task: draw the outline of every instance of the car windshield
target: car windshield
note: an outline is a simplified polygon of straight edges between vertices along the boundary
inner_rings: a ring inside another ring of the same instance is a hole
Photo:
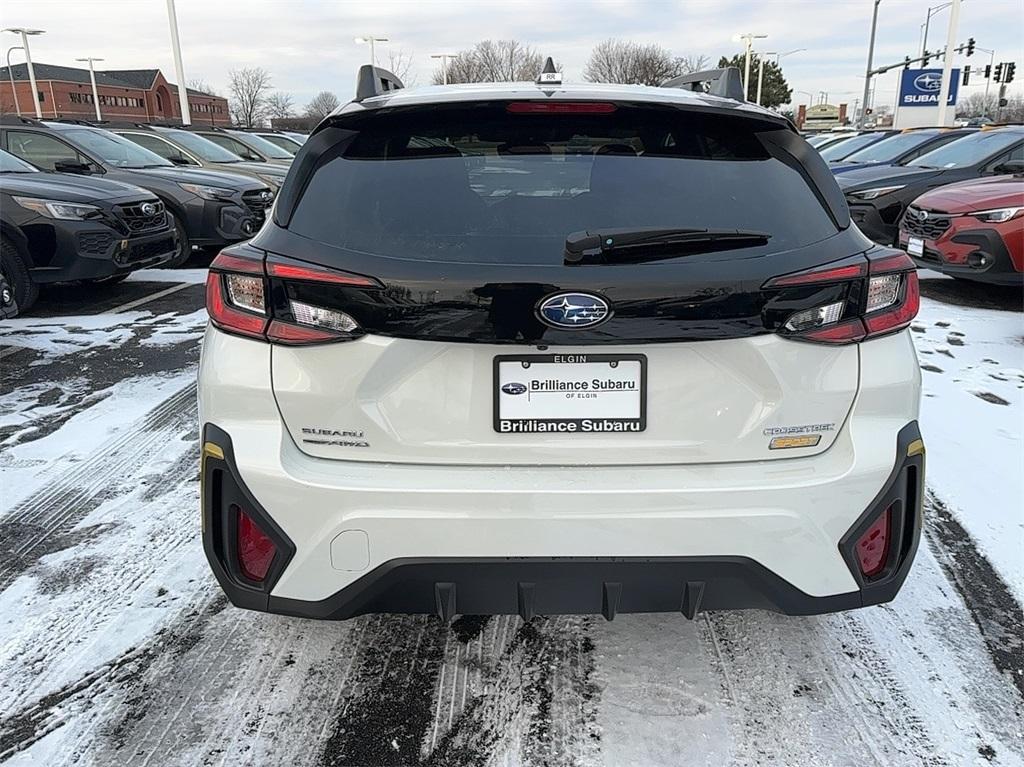
[[[275,159],[293,159],[294,155],[278,146],[255,134],[249,133],[233,133],[232,135],[241,142],[249,145],[265,156]]]
[[[845,157],[847,162],[865,163],[874,162],[881,163],[892,162],[904,154],[913,150],[934,139],[938,132],[931,131],[916,131],[900,134],[878,142]]]
[[[174,166],[171,162],[127,139],[107,131],[89,128],[75,128],[64,132],[65,137],[80,147],[97,156],[105,163],[118,168],[136,168]]]
[[[264,138],[293,155],[301,148],[300,144],[289,137],[281,134],[263,134],[259,137]]]
[[[171,129],[157,129],[163,134],[176,143],[199,157],[202,161],[217,163],[230,163],[241,162],[242,158],[200,135],[186,131]]]
[[[843,159],[849,155],[880,140],[886,134],[879,132],[871,132],[852,137],[846,140],[832,144],[822,149],[820,153],[822,157],[828,161]]]
[[[582,231],[618,228],[682,228],[744,230],[767,234],[772,251],[808,245],[836,234],[836,226],[801,170],[774,156],[747,118],[620,106],[613,113],[560,115],[508,112],[502,104],[407,111],[400,115],[370,115],[346,124],[360,133],[341,155],[328,153],[309,181],[288,226],[291,232],[334,246],[393,257],[484,263],[561,263],[568,235]],[[769,136],[786,132],[768,129]]]
[[[37,168],[28,163],[5,151],[0,150],[0,173],[32,173],[39,172]]]
[[[907,166],[926,168],[957,168],[973,166],[1010,148],[1024,138],[1024,131],[983,131],[965,136],[911,161]]]

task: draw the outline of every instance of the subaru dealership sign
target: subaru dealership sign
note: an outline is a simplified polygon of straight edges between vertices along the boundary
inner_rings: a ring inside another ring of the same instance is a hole
[[[942,69],[907,69],[902,72],[899,99],[899,107],[937,107],[939,100],[942,82]],[[947,105],[956,105],[960,73],[959,69],[953,68],[951,72],[951,80]]]

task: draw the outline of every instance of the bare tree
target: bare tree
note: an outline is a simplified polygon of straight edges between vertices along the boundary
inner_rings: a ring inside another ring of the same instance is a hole
[[[321,120],[329,114],[340,105],[339,99],[333,92],[327,91],[321,91],[306,105],[305,112],[306,116],[314,119]]]
[[[271,85],[271,75],[261,67],[239,69],[229,72],[230,110],[234,123],[242,127],[261,127],[267,115],[267,101]]]
[[[219,96],[220,94],[206,81],[202,78],[192,78],[187,81],[187,88],[209,95]]]
[[[515,40],[485,40],[448,61],[448,83],[533,81],[540,73],[543,63],[543,56],[534,49]],[[433,81],[436,85],[444,82],[444,69],[439,69],[433,73]]]
[[[413,57],[405,51],[400,49],[396,51],[394,50],[388,50],[388,62],[387,69],[398,77],[406,87],[414,86],[416,78],[412,71]]]
[[[960,98],[956,108],[957,115],[965,117],[986,117],[994,119],[998,108],[998,93],[993,91],[988,94],[981,92],[974,92]]]
[[[281,91],[276,91],[267,96],[266,106],[267,116],[271,118],[287,118],[296,114],[292,97],[289,93]]]
[[[670,51],[657,44],[642,44],[630,41],[609,39],[594,47],[584,70],[584,77],[592,82],[639,84],[655,86],[674,76],[698,70],[706,64],[707,59],[703,56],[673,57]]]

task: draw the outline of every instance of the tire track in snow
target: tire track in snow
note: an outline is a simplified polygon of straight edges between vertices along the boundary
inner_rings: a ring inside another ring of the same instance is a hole
[[[1024,699],[1024,611],[1007,586],[988,560],[979,550],[970,535],[941,500],[929,491],[926,496],[926,517],[925,538],[944,573],[962,599],[981,635],[994,665],[1016,688],[1019,695]]]
[[[87,458],[15,506],[0,522],[0,590],[4,589],[19,575],[31,567],[44,555],[74,544],[76,536],[65,537],[78,522],[113,494],[115,480],[132,478],[145,465],[164,451],[169,442],[194,426],[197,416],[196,385],[192,383],[159,405],[142,419],[101,445]]]

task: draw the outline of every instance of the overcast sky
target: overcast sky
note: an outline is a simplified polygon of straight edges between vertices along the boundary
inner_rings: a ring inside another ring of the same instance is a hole
[[[566,80],[579,80],[592,45],[610,37],[661,44],[677,55],[707,55],[713,62],[742,48],[732,37],[746,31],[769,35],[756,43],[761,51],[809,50],[786,57],[782,64],[797,103],[807,102],[806,92],[828,91],[834,104],[861,96],[873,0],[700,0],[684,2],[631,1],[585,2],[551,0],[431,2],[292,0],[176,0],[186,79],[204,79],[225,96],[230,69],[259,65],[271,72],[275,88],[291,93],[301,107],[319,90],[334,90],[344,101],[353,93],[356,68],[369,59],[369,49],[354,43],[353,37],[371,33],[391,40],[378,46],[378,60],[386,61],[389,48],[413,56],[415,82],[427,85],[434,65],[430,53],[456,52],[486,38],[515,38],[562,62]],[[176,80],[169,42],[165,0],[5,0],[0,7],[1,26],[33,26],[47,31],[30,42],[34,61],[75,66],[75,57],[100,56],[105,68],[160,68],[171,81]],[[963,0],[958,42],[973,36],[979,46],[996,50],[996,62],[1024,58],[1024,4],[1019,0]],[[940,5],[942,0],[881,0],[875,65],[916,55],[927,7]],[[949,9],[933,15],[928,48],[939,48],[946,39]],[[896,71],[879,78],[875,105],[894,103],[898,76]],[[987,65],[989,55],[980,51],[964,63]],[[1020,92],[1024,75],[1022,67],[1010,89]],[[3,49],[18,44],[16,36],[7,33]],[[968,90],[982,91],[984,80],[975,78]]]

